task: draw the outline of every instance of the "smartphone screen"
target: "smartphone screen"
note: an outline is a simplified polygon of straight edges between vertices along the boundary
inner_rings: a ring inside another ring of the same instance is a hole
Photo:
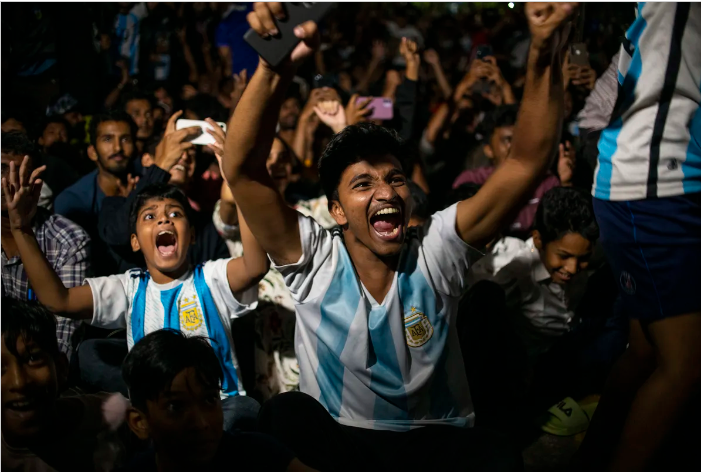
[[[371,113],[367,118],[371,120],[379,120],[388,121],[393,119],[393,113],[394,109],[392,100],[384,97],[376,97],[378,98],[373,98],[367,106],[367,108],[373,109]],[[369,97],[359,97],[355,103],[364,103]]]
[[[196,145],[206,145],[215,143],[214,137],[205,131],[207,129],[213,129],[211,125],[204,121],[197,120],[179,119],[176,123],[176,129],[178,130],[191,127],[200,127],[203,132],[189,141]],[[216,122],[226,133],[226,124],[222,122]]]

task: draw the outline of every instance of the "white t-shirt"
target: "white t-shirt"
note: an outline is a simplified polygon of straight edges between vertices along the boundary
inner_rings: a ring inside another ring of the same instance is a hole
[[[232,259],[222,259],[199,265],[179,279],[166,284],[158,284],[151,280],[148,273],[137,268],[121,274],[104,277],[86,279],[92,290],[94,310],[91,325],[112,329],[126,328],[128,350],[145,335],[161,329],[174,329],[193,336],[204,336],[208,338],[220,361],[225,377],[223,392],[226,396],[245,393],[239,383],[237,374],[238,364],[231,335],[231,319],[241,316],[256,308],[257,302],[257,286],[242,293],[239,301],[231,291],[227,276],[227,264]]]
[[[339,423],[358,427],[402,431],[425,425],[442,424],[461,426],[473,426],[474,414],[455,324],[458,305],[464,289],[468,265],[480,255],[461,240],[456,231],[456,204],[434,215],[424,226],[409,230],[392,286],[381,304],[375,301],[359,280],[339,230],[328,231],[310,218],[300,215],[299,222],[303,255],[296,264],[275,267],[282,273],[295,301],[297,318],[295,345],[300,368],[300,389],[317,399]]]

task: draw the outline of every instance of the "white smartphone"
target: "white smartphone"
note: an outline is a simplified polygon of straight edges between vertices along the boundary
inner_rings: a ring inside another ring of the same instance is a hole
[[[191,140],[192,143],[198,145],[206,145],[215,143],[214,137],[205,131],[208,129],[214,129],[211,125],[205,121],[197,120],[179,119],[176,123],[176,129],[178,130],[196,126],[201,128],[202,134]],[[227,127],[226,123],[220,122],[215,123],[226,132]]]

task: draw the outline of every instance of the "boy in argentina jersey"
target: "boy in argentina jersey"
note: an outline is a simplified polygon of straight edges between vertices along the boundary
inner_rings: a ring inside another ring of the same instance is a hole
[[[195,237],[195,230],[190,224],[192,211],[186,196],[177,187],[166,184],[154,184],[142,190],[133,203],[130,219],[132,229],[132,249],[143,254],[148,271],[136,269],[123,274],[87,279],[85,285],[69,289],[65,288],[45,259],[27,222],[36,210],[36,199],[41,186],[38,176],[43,168],[36,169],[30,177],[25,159],[19,170],[11,166],[9,178],[2,181],[14,233],[20,238],[18,246],[22,259],[28,267],[28,277],[40,301],[52,311],[76,319],[88,320],[92,325],[107,328],[126,328],[128,349],[150,332],[166,328],[181,330],[184,334],[208,337],[215,350],[224,373],[222,396],[226,413],[225,428],[230,429],[239,414],[247,414],[259,407],[254,400],[238,395],[243,392],[237,374],[237,364],[231,333],[231,320],[252,310],[257,302],[257,283],[267,271],[270,263],[241,218],[242,240],[247,252],[242,258],[211,261],[193,268],[188,265],[187,252]]]
[[[300,62],[314,53],[319,41],[316,25],[311,21],[294,29],[301,41],[281,65],[273,67],[262,58],[228,125],[238,133],[227,138],[222,169],[250,229],[281,273],[295,300],[297,317],[296,350],[301,369],[301,392],[282,393],[265,404],[259,417],[259,427],[282,441],[310,466],[320,470],[403,470],[511,470],[520,468],[520,459],[512,454],[506,441],[497,441],[473,426],[475,421],[456,325],[458,301],[465,287],[466,270],[479,254],[470,247],[483,247],[507,224],[544,174],[558,144],[564,101],[561,73],[561,40],[574,4],[544,4],[527,6],[532,40],[524,97],[510,155],[474,196],[434,215],[422,228],[407,230],[413,202],[401,162],[402,145],[395,132],[368,122],[346,127],[331,140],[319,163],[320,181],[329,202],[329,211],[341,229],[333,234],[287,206],[264,167],[282,100]],[[257,3],[248,20],[258,35],[276,35],[275,18],[285,18],[285,7],[278,3]],[[404,40],[401,48],[408,70],[419,66],[415,43]]]

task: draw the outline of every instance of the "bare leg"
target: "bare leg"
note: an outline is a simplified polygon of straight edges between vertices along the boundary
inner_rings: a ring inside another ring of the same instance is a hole
[[[573,460],[573,470],[580,471],[600,471],[609,460],[620,435],[630,408],[637,391],[652,373],[655,367],[655,360],[653,348],[647,339],[638,320],[632,320],[630,324],[629,347],[616,363],[610,372],[605,389],[584,440]]]
[[[638,391],[627,418],[621,439],[611,465],[611,470],[618,472],[645,470],[662,444],[677,422],[689,399],[698,392],[701,385],[701,312],[663,319],[650,324],[649,330],[658,360],[656,369]]]

